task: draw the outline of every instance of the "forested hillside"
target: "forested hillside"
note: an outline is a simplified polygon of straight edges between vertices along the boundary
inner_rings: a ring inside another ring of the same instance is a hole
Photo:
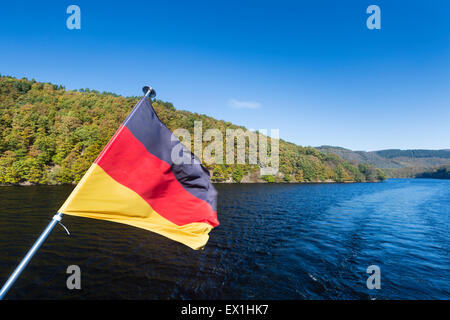
[[[425,178],[444,179],[450,179],[450,165],[446,165],[435,169],[434,170],[425,172],[417,175],[417,178]]]
[[[68,91],[62,86],[4,76],[0,76],[0,184],[69,184],[78,182],[140,97],[123,97],[115,94],[86,89]],[[354,182],[375,181],[384,179],[384,173],[372,165],[365,164],[353,165],[334,154],[327,154],[311,147],[303,147],[280,140],[280,173],[274,176],[259,176],[259,165],[214,164],[206,166],[210,170],[213,182],[318,182],[323,181]],[[242,128],[225,121],[217,120],[207,116],[176,109],[171,103],[154,100],[153,105],[161,120],[172,130],[179,128],[188,129],[193,135],[194,121],[203,121],[202,129],[216,128],[224,133],[227,128]]]
[[[390,177],[395,178],[400,178],[415,177],[422,173],[431,171],[436,168],[450,163],[450,149],[434,150],[425,150],[421,149],[411,150],[407,150],[391,149],[367,152],[363,151],[354,151],[340,147],[328,146],[322,146],[317,148],[323,152],[337,154],[345,160],[355,164],[364,163],[372,164],[381,169]]]
[[[401,158],[410,158],[414,159],[423,158],[439,158],[450,159],[450,149],[437,150],[415,149],[402,150],[398,149],[386,149],[388,150],[373,151],[377,154],[382,157],[390,159]]]

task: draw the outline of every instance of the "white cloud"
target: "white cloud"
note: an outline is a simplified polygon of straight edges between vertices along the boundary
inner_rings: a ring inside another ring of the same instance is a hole
[[[257,109],[261,107],[261,103],[253,101],[239,101],[234,99],[230,99],[228,105],[231,107],[239,109]]]

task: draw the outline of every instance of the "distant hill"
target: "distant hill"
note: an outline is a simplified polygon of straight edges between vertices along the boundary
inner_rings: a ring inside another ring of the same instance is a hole
[[[110,93],[87,89],[73,90],[66,90],[64,86],[5,76],[0,76],[0,184],[69,184],[78,182],[133,107],[141,97],[125,97]],[[354,165],[333,154],[327,154],[311,147],[303,147],[281,140],[279,142],[280,172],[274,176],[260,176],[259,164],[205,164],[214,182],[359,182],[384,180],[385,175],[381,170],[366,164]],[[172,131],[178,128],[187,129],[193,137],[194,121],[202,120],[202,130],[217,129],[225,136],[226,129],[246,129],[233,124],[204,115],[176,109],[171,103],[153,99],[153,106],[162,122]],[[248,147],[246,152],[248,160]]]
[[[450,164],[450,149],[434,150],[426,150],[422,149],[410,150],[390,149],[370,152],[360,151],[354,151],[340,147],[330,146],[322,146],[317,149],[328,154],[336,154],[345,160],[352,162],[356,164],[363,163],[367,163],[372,164],[386,172],[388,176],[397,177],[413,177],[421,173],[443,165]]]
[[[439,158],[450,159],[450,149],[434,150],[416,149],[410,150],[390,149],[385,150],[375,151],[376,154],[382,157],[390,159],[399,158],[404,158],[413,159],[424,158],[428,159],[433,158]]]
[[[419,178],[425,178],[444,179],[450,179],[450,165],[446,165],[438,168],[434,170],[425,172],[417,175],[416,177]]]

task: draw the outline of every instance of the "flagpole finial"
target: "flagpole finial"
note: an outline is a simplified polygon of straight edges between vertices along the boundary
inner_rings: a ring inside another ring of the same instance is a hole
[[[156,96],[156,92],[152,87],[148,86],[144,86],[142,89],[144,93],[144,95],[149,97],[150,98],[154,98]]]

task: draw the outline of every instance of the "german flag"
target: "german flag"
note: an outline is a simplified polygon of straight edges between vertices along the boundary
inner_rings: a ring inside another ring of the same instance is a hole
[[[210,229],[219,225],[216,210],[217,192],[211,183],[208,170],[204,168],[198,158],[194,156],[158,118],[148,98],[144,96],[137,104],[60,209],[59,212],[69,215],[113,221],[152,231],[184,244],[194,249],[202,248],[208,241]],[[173,154],[185,161],[172,161]]]

